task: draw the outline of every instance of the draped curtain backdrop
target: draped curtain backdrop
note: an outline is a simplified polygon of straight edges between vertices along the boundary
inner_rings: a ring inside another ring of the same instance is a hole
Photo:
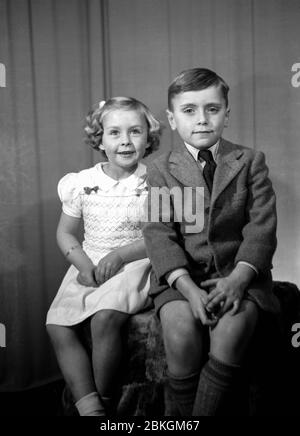
[[[6,334],[6,348],[2,338],[0,350],[0,391],[11,391],[29,388],[49,382],[59,376],[53,352],[44,327],[46,313],[67,268],[67,263],[56,246],[55,231],[61,208],[56,191],[57,182],[67,172],[80,170],[97,163],[98,155],[83,144],[83,119],[93,103],[114,95],[131,95],[145,102],[161,120],[167,124],[165,113],[167,88],[171,79],[183,69],[199,66],[215,69],[230,85],[231,120],[224,137],[265,152],[278,201],[278,248],[274,261],[274,278],[300,283],[300,200],[300,147],[300,89],[296,74],[300,54],[300,0],[15,0],[0,0],[0,73],[7,76],[0,79],[0,142],[1,148],[0,171],[1,194],[0,201],[0,320],[1,332]],[[161,150],[169,149],[178,138],[165,128]]]

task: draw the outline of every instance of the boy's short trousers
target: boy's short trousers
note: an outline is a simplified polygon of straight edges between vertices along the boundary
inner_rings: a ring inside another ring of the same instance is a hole
[[[152,296],[156,315],[159,316],[159,312],[162,306],[172,301],[177,301],[181,300],[186,302],[188,300],[177,290],[166,285],[162,287],[161,291]],[[201,282],[205,280],[219,277],[213,265],[208,272],[200,275],[196,275],[192,278],[196,284],[200,285],[200,281]],[[256,300],[246,290],[243,299],[254,302],[259,308]]]
[[[181,300],[184,301],[188,301],[187,300],[178,290],[168,287],[168,288],[153,298],[154,304],[155,312],[159,317],[159,312],[162,306],[172,301],[177,301]],[[254,302],[257,306],[258,307],[256,300],[246,291],[244,295],[243,300],[246,300]]]

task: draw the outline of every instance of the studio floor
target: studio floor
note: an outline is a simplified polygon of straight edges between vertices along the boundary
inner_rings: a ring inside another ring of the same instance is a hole
[[[44,386],[26,391],[7,393],[0,393],[0,416],[62,416],[63,414],[61,398],[62,396],[62,390],[64,385],[63,381],[57,381]]]

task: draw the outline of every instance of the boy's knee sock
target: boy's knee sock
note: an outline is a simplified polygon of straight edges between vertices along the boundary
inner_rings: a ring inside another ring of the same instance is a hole
[[[200,376],[199,383],[192,414],[194,416],[213,416],[222,414],[224,412],[224,408],[232,393],[235,388],[237,379],[240,379],[241,367],[237,365],[230,365],[223,362],[210,355],[209,359],[203,368]]]
[[[165,416],[191,416],[199,379],[199,373],[194,373],[187,376],[182,377],[178,377],[173,375],[168,372],[168,394],[166,403],[166,407]]]
[[[97,392],[93,392],[86,395],[76,402],[75,405],[79,412],[80,416],[105,416],[105,410]]]

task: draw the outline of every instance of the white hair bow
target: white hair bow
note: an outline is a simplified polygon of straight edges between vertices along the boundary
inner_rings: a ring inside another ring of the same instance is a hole
[[[106,101],[103,100],[99,102],[99,109],[102,109],[106,102]]]

